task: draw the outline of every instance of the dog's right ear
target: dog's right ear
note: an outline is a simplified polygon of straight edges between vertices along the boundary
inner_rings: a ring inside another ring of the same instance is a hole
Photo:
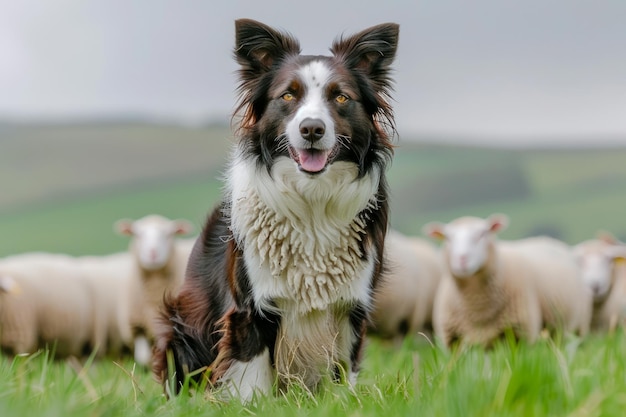
[[[300,53],[300,46],[298,41],[287,33],[278,31],[260,22],[250,19],[237,19],[235,23],[236,40],[235,55],[237,61],[242,67],[241,71],[242,79],[247,80],[254,78],[268,71],[274,63],[287,55],[296,55]]]

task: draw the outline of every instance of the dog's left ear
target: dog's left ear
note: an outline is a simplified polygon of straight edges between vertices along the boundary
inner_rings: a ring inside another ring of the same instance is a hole
[[[286,33],[280,32],[260,22],[250,19],[239,19],[235,21],[236,42],[235,43],[235,56],[238,62],[242,67],[242,78],[247,79],[253,78],[266,72],[273,66],[273,64],[287,55],[300,53],[300,47],[298,41],[294,38]]]
[[[366,76],[376,84],[376,89],[380,91],[389,87],[390,80],[389,73],[390,66],[394,59],[398,45],[399,33],[399,25],[394,23],[386,23],[371,27],[345,39],[341,38],[335,41],[332,46],[331,51],[337,58],[344,60],[349,68],[357,69],[364,72]]]

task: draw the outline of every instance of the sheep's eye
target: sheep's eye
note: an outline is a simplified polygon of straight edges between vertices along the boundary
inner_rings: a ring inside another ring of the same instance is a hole
[[[295,97],[294,96],[292,93],[286,92],[288,93],[284,93],[281,97],[283,100],[288,102],[294,100]]]
[[[342,104],[348,101],[349,99],[346,95],[342,94],[340,94],[336,96],[335,101],[340,104]]]

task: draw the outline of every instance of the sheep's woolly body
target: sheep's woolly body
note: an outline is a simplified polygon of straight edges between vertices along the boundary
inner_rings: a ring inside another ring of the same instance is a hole
[[[390,230],[385,241],[385,246],[387,271],[374,297],[374,310],[372,314],[372,331],[381,337],[390,338],[402,336],[406,334],[413,335],[425,330],[432,325],[432,312],[434,298],[443,272],[440,252],[435,245],[426,240],[415,237],[406,236],[395,230]]]
[[[525,271],[525,260],[517,258],[508,251],[496,247],[491,250],[488,262],[481,271],[470,278],[457,280],[448,274],[444,275],[436,296],[433,317],[436,334],[448,345],[457,338],[468,344],[479,344],[488,346],[508,329],[512,330],[517,336],[532,342],[538,337],[541,327],[541,318],[540,305],[531,285],[526,282],[527,277],[519,276],[519,271]]]
[[[141,258],[131,243],[131,251],[101,256],[83,256],[77,257],[51,253],[28,253],[4,258],[0,263],[0,284],[12,283],[20,290],[18,294],[0,292],[0,342],[4,348],[15,353],[33,352],[44,343],[56,343],[57,356],[89,354],[95,348],[98,356],[108,355],[119,356],[126,348],[133,349],[134,330],[141,329],[149,339],[154,335],[154,322],[162,305],[164,292],[177,292],[184,279],[184,271],[194,240],[188,239],[175,240],[171,235],[166,242],[173,242],[172,249],[165,265],[157,270],[147,271],[142,267]],[[158,216],[148,216],[140,221],[144,232],[157,230],[157,227],[184,225],[183,221],[174,221]],[[150,356],[144,339],[142,356],[144,365]]]
[[[583,284],[578,266],[569,246],[559,240],[545,236],[538,236],[514,241],[499,241],[500,246],[509,248],[519,256],[526,260],[526,268],[539,300],[541,308],[544,327],[548,329],[576,333],[582,336],[587,334],[590,326],[592,301],[591,292],[587,290]]]
[[[63,357],[71,355],[80,356],[92,346],[93,336],[93,312],[91,307],[93,290],[89,282],[82,279],[81,273],[68,262],[71,257],[39,253],[31,253],[7,257],[0,261],[0,276],[9,277],[19,288],[19,293],[9,293],[0,295],[0,344],[4,350],[14,354],[23,353],[32,353],[39,348],[47,346],[54,348],[56,357]]]
[[[86,256],[74,257],[62,254],[44,253],[31,253],[12,256],[0,261],[0,276],[11,278],[20,290],[17,294],[8,293],[0,295],[0,341],[2,346],[13,353],[31,353],[45,344],[56,345],[56,355],[60,357],[71,355],[81,356],[96,348],[98,356],[119,356],[124,350],[133,348],[133,329],[140,328],[146,330],[147,336],[152,337],[153,322],[161,305],[164,291],[168,289],[177,290],[182,282],[184,266],[190,250],[189,243],[178,249],[176,259],[171,261],[171,272],[164,282],[153,274],[144,282],[133,257],[129,252],[124,252],[102,256]]]
[[[141,290],[139,281],[133,278],[133,260],[129,253],[123,252],[102,256],[83,256],[70,259],[72,266],[81,271],[83,280],[90,283],[93,293],[91,297],[91,307],[94,312],[94,319],[92,325],[94,329],[93,347],[98,349],[98,355],[119,356],[127,347],[132,349],[133,331],[133,322],[139,315]]]
[[[487,261],[473,277],[456,279],[451,276],[445,277],[436,300],[436,330],[447,345],[455,337],[460,337],[470,343],[488,344],[509,326],[517,335],[531,342],[536,339],[542,325],[549,329],[575,333],[583,336],[588,332],[591,318],[591,294],[583,285],[571,251],[563,242],[547,237],[536,237],[514,241],[494,241],[490,243]]]

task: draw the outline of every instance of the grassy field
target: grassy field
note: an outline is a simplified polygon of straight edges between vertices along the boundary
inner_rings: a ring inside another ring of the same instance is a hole
[[[136,369],[128,359],[118,362],[51,361],[46,350],[30,357],[0,358],[0,416],[194,416],[198,415],[347,416],[415,415],[434,416],[622,416],[626,407],[626,336],[621,331],[614,335],[596,335],[582,341],[568,338],[541,341],[532,346],[504,341],[488,352],[480,349],[447,352],[430,345],[424,338],[408,339],[398,346],[371,339],[357,387],[329,386],[313,397],[302,391],[263,400],[254,405],[224,404],[203,393],[192,393],[167,401],[146,369]],[[137,218],[149,213],[190,219],[199,229],[207,212],[218,199],[230,134],[227,128],[183,128],[141,125],[25,126],[0,127],[0,256],[34,250],[86,254],[102,254],[125,249],[128,240],[112,233],[113,222],[124,217]],[[626,149],[588,150],[513,150],[417,144],[404,140],[397,149],[390,176],[394,228],[418,235],[423,224],[432,220],[447,221],[464,214],[484,216],[501,211],[511,216],[511,227],[502,236],[512,238],[547,232],[572,243],[592,237],[598,229],[607,229],[626,240]]]
[[[136,368],[130,361],[86,363],[76,361],[52,362],[44,351],[36,355],[11,359],[0,357],[0,415],[8,417],[27,416],[51,417],[88,416],[264,416],[447,416],[623,416],[626,405],[626,336],[622,332],[609,336],[595,336],[582,340],[565,338],[545,339],[531,346],[505,339],[489,351],[477,348],[449,352],[432,346],[422,338],[407,339],[399,346],[373,339],[369,343],[362,371],[357,386],[327,385],[315,396],[300,390],[261,399],[252,404],[244,405],[236,401],[225,403],[208,394],[191,390],[167,401],[147,370]]]

